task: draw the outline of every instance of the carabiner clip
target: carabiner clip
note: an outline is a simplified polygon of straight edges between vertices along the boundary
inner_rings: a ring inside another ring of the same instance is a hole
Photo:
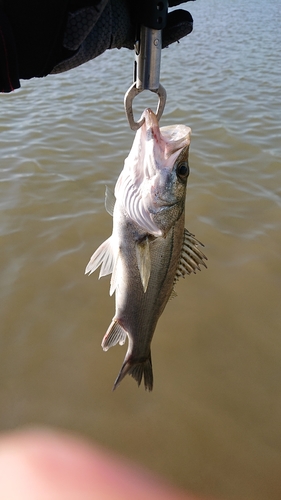
[[[124,101],[124,105],[126,114],[130,127],[134,131],[141,127],[144,122],[144,118],[137,121],[134,120],[133,105],[133,100],[137,95],[143,91],[143,89],[139,89],[136,87],[136,83],[135,81],[125,94]],[[158,89],[154,90],[150,89],[157,94],[159,98],[156,113],[157,120],[159,121],[163,113],[166,101],[166,92],[163,86],[160,83]]]
[[[132,105],[134,97],[144,90],[149,90],[157,94],[159,98],[156,114],[158,121],[161,117],[166,103],[166,92],[164,88],[160,83],[160,70],[162,43],[162,30],[165,26],[168,6],[168,0],[164,0],[160,2],[157,0],[147,0],[142,3],[144,9],[139,33],[135,45],[134,82],[125,94],[124,103],[126,115],[130,126],[132,130],[137,130],[143,123],[143,119],[136,121],[134,120],[133,109]]]

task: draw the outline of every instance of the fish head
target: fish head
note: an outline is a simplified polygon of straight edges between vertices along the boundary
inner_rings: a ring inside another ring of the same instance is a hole
[[[151,216],[156,224],[162,231],[163,236],[180,217],[184,211],[187,182],[189,174],[189,165],[188,161],[191,129],[184,125],[175,125],[157,128],[154,115],[152,122],[152,127],[147,131],[151,130],[154,140],[153,151],[153,155],[155,162],[155,173],[150,193],[151,197],[150,201],[151,203],[150,208]]]
[[[191,129],[184,125],[173,125],[160,128],[156,115],[151,109],[146,109],[143,114],[144,122],[136,134],[132,148],[125,162],[124,168],[116,184],[115,193],[116,198],[121,197],[127,214],[145,231],[156,236],[164,236],[180,217],[184,210],[187,180],[189,173],[188,156],[189,150]]]

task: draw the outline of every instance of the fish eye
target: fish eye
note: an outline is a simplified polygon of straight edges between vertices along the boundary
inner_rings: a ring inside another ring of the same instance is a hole
[[[189,168],[188,163],[184,162],[183,163],[179,163],[179,165],[177,167],[177,175],[181,178],[187,178],[189,174]]]

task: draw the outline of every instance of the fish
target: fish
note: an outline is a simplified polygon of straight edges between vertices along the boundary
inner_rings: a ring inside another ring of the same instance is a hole
[[[201,265],[205,267],[207,258],[201,250],[202,244],[185,227],[185,204],[187,180],[189,175],[189,152],[191,129],[184,125],[176,125],[160,127],[156,115],[148,107],[143,113],[144,123],[137,131],[129,154],[124,163],[124,167],[115,185],[114,195],[107,187],[105,201],[106,210],[113,216],[113,228],[111,236],[101,244],[92,256],[84,273],[90,274],[100,267],[99,278],[111,274],[110,289],[111,297],[115,292],[115,314],[104,336],[101,344],[104,351],[117,344],[123,345],[128,338],[128,347],[122,367],[114,383],[113,391],[127,375],[132,375],[139,387],[143,379],[145,389],[149,391],[153,390],[153,375],[151,355],[151,343],[157,323],[169,299],[176,295],[174,288],[179,278],[200,270]]]

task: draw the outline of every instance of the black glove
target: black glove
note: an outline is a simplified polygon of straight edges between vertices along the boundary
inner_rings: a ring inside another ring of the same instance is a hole
[[[135,5],[133,0],[101,0],[94,5],[90,0],[72,0],[70,3],[70,9],[63,40],[63,46],[57,63],[51,72],[52,74],[63,72],[80,65],[98,56],[108,49],[125,47],[130,49],[134,48],[136,26],[138,22]],[[163,48],[189,34],[193,28],[193,20],[190,13],[180,8],[169,13],[166,26],[163,30],[163,35],[162,39]],[[190,0],[169,0],[169,6],[172,7]]]
[[[0,92],[10,92],[20,87],[17,60],[17,56],[15,44],[12,32],[9,22],[5,14],[1,10],[0,6],[0,71]]]

